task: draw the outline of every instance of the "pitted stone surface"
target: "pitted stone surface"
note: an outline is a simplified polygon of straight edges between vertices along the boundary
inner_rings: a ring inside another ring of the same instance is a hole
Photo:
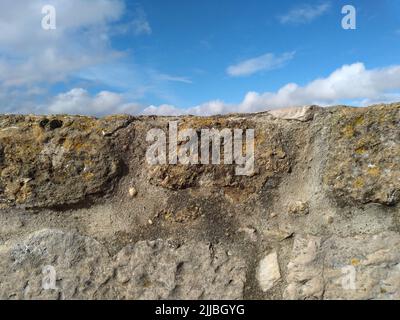
[[[398,204],[400,197],[400,105],[394,105],[365,108],[341,109],[328,118],[331,132],[329,139],[329,153],[327,157],[327,165],[324,180],[335,198],[340,204],[345,204],[351,201],[358,203],[365,203],[374,202],[389,205]]]
[[[18,242],[0,247],[0,299],[145,299],[239,299],[243,297],[246,269],[243,259],[229,253],[220,246],[214,246],[203,243],[190,243],[179,245],[171,241],[156,240],[152,241],[142,241],[124,248],[114,257],[110,257],[106,249],[95,240],[75,233],[49,229],[37,232]],[[51,284],[51,275],[47,273],[49,267],[54,270],[55,282]],[[46,278],[50,285],[46,287]]]
[[[1,116],[0,121],[0,202],[1,206],[48,207],[76,203],[83,200],[88,196],[102,193],[108,190],[121,172],[121,162],[112,150],[111,142],[108,136],[120,127],[126,125],[129,121],[128,117],[98,120],[93,118],[60,116],[56,117],[22,116]]]
[[[173,243],[159,240],[155,241],[140,242],[133,246],[126,247],[117,255],[115,264],[120,297],[132,299],[221,299],[242,299],[246,275],[245,261],[239,257],[231,255],[220,246],[213,246],[202,243],[191,243],[176,247]]]
[[[344,238],[333,236],[324,241],[320,238],[311,236],[302,236],[296,237],[293,248],[292,257],[288,265],[288,283],[283,297],[291,299],[400,299],[400,250],[397,249],[400,243],[400,234],[393,232],[384,232],[379,234],[366,236],[362,235]]]
[[[105,291],[101,291],[102,286],[106,284],[112,274],[108,253],[101,244],[94,240],[71,232],[66,233],[60,230],[54,230],[46,229],[30,235],[26,239],[7,245],[0,246],[0,299],[76,299],[107,298],[109,294]],[[45,271],[49,265],[55,273],[55,282],[50,286],[55,289],[47,290],[42,282],[52,276]]]

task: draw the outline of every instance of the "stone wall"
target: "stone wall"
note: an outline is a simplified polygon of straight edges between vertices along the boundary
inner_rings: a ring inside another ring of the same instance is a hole
[[[400,299],[400,103],[359,108],[342,107],[320,108],[315,106],[254,114],[207,117],[144,117],[116,116],[99,119],[74,116],[0,116],[0,299]],[[233,165],[151,165],[146,162],[147,132],[155,127],[167,131],[169,121],[179,121],[179,127],[200,130],[206,128],[255,129],[255,170],[251,176],[237,176]]]

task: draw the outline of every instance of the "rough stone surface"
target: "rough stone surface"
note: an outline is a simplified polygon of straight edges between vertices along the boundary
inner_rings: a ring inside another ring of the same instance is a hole
[[[297,201],[294,203],[290,204],[289,208],[289,212],[290,214],[301,215],[305,215],[309,213],[309,204],[306,202]]]
[[[390,205],[397,203],[400,198],[400,112],[398,105],[376,107],[369,109],[342,109],[332,115],[328,120],[333,122],[330,127],[329,152],[324,180],[337,200],[342,203],[353,201],[364,203],[372,202]]]
[[[400,146],[400,103],[362,108],[339,107],[322,108],[316,107],[210,117],[142,117],[116,116],[99,119],[76,116],[0,116],[0,299],[400,299]],[[167,132],[169,121],[178,121],[180,129],[255,129],[255,170],[251,176],[235,176],[235,165],[150,165],[145,161],[147,132],[155,127]],[[52,271],[56,271],[55,283],[51,282]]]
[[[397,249],[400,241],[400,234],[392,232],[384,232],[371,236],[360,235],[346,238],[333,236],[324,240],[318,237],[308,236],[300,236],[295,239],[291,260],[288,265],[288,284],[283,297],[291,299],[400,299],[400,251]]]
[[[98,298],[119,299],[237,299],[243,298],[246,269],[243,259],[230,255],[220,247],[202,243],[177,244],[172,241],[157,240],[153,241],[141,241],[123,248],[115,257],[111,257],[103,246],[93,239],[74,233],[48,229],[33,233],[24,241],[0,246],[0,267],[1,275],[0,299],[94,299]],[[51,290],[43,289],[44,270],[48,266],[54,268],[56,281]]]
[[[171,165],[147,166],[148,180],[154,185],[173,190],[181,190],[191,188],[209,188],[213,190],[223,190],[232,201],[237,202],[245,200],[265,187],[267,181],[276,180],[290,171],[296,150],[295,141],[293,141],[293,132],[282,130],[281,124],[272,121],[267,123],[259,122],[255,119],[236,116],[221,118],[214,117],[196,118],[183,118],[179,125],[179,130],[190,128],[196,130],[215,128],[219,130],[226,128],[231,129],[254,129],[258,133],[255,138],[255,158],[256,158],[254,174],[249,177],[236,175],[234,165],[192,165],[189,171],[186,165]],[[166,123],[163,129],[167,132],[168,128]]]
[[[128,117],[98,120],[91,118],[79,117],[1,116],[0,121],[0,188],[1,192],[0,201],[1,205],[19,205],[27,207],[48,207],[76,203],[91,195],[102,193],[109,189],[121,170],[120,159],[114,155],[109,137],[119,128],[130,122]]]
[[[0,251],[0,264],[1,276],[0,298],[5,299],[78,299],[101,298],[104,294],[106,298],[108,293],[100,291],[112,275],[107,251],[95,240],[72,233],[65,233],[59,230],[43,230],[34,233],[19,242],[1,246]],[[42,282],[44,277],[43,271],[46,266],[53,266],[56,272],[56,282],[53,290],[43,290]]]
[[[244,260],[235,256],[231,256],[219,246],[213,246],[202,243],[191,243],[180,246],[160,240],[146,242],[140,242],[135,245],[126,247],[117,255],[115,265],[116,279],[119,283],[119,298],[142,299],[237,299],[243,298],[243,294],[246,271]]]

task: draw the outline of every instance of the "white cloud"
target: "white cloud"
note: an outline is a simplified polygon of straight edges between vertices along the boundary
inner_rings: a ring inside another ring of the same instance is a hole
[[[304,4],[295,8],[291,10],[286,14],[279,17],[278,16],[280,23],[285,24],[299,24],[308,23],[321,16],[329,10],[331,6],[329,2],[325,2],[318,5],[314,5]]]
[[[35,0],[25,1],[1,0],[0,5],[1,18],[0,23],[0,83],[0,88],[6,89],[11,87],[36,86],[42,84],[50,84],[66,80],[86,68],[107,63],[121,57],[125,54],[112,49],[110,38],[117,33],[123,32],[117,24],[126,14],[125,0]],[[150,34],[151,28],[144,12],[139,6],[133,14],[127,30],[135,35]],[[52,5],[56,8],[57,20],[56,30],[43,30],[41,23],[43,16],[42,7],[48,4]]]
[[[325,78],[318,78],[303,86],[293,83],[288,83],[275,92],[248,92],[241,103],[235,104],[228,104],[220,100],[214,100],[195,106],[187,108],[179,108],[173,105],[163,104],[158,106],[152,105],[148,106],[134,102],[130,102],[124,95],[107,91],[103,91],[95,95],[90,95],[88,91],[80,88],[76,88],[68,92],[60,94],[53,99],[47,106],[43,105],[36,109],[36,113],[64,113],[102,116],[100,115],[123,113],[153,115],[180,115],[189,114],[202,116],[238,112],[242,113],[263,111],[288,107],[292,107],[316,104],[323,106],[334,105],[344,103],[349,103],[362,106],[382,102],[386,103],[400,100],[400,65],[374,69],[366,69],[362,62],[340,67]],[[36,90],[32,90],[31,96],[35,94]],[[2,94],[0,90],[0,101],[2,101]]]
[[[42,105],[36,108],[34,113],[45,114],[69,114],[88,115],[103,116],[109,114],[119,114],[123,113],[132,114],[155,115],[162,116],[174,116],[186,114],[199,115],[199,116],[208,115],[221,114],[230,112],[233,106],[228,106],[221,100],[210,101],[203,104],[186,109],[182,109],[172,105],[164,104],[158,106],[152,105],[148,106],[138,103],[129,103],[123,95],[118,93],[106,91],[102,91],[95,95],[91,95],[88,91],[82,88],[75,88],[67,92],[59,94],[46,105]],[[30,113],[33,113],[31,108]]]
[[[266,71],[282,67],[285,63],[294,58],[295,52],[288,52],[277,56],[272,53],[267,53],[263,55],[250,59],[241,62],[235,65],[229,66],[226,71],[229,75],[235,77],[244,76],[248,76],[261,71]]]
[[[111,49],[108,34],[110,23],[116,21],[122,17],[125,8],[123,0],[52,0],[51,4],[55,7],[57,16],[56,30],[46,30],[42,29],[41,21],[44,16],[41,10],[44,5],[49,4],[48,0],[31,0],[27,2],[23,1],[3,0],[0,3],[0,10],[2,17],[0,21],[0,72],[0,86],[5,90],[11,90],[10,87],[29,87],[41,84],[49,84],[65,80],[73,73],[85,67],[96,64],[115,58],[120,55]]]
[[[170,105],[162,104],[164,105],[156,106],[152,105],[144,109],[141,113],[145,115],[172,116],[182,115],[186,114],[202,116],[209,115],[221,114],[229,112],[229,107],[223,101],[217,100],[213,100],[215,101],[210,101],[203,104],[186,109],[177,108],[177,107]]]
[[[43,48],[54,47],[65,49],[87,48],[95,45],[102,46],[107,42],[107,24],[117,20],[122,16],[125,7],[123,1],[119,0],[114,1],[110,0],[52,0],[51,4],[55,7],[57,15],[57,29],[49,31],[41,29],[41,21],[44,15],[41,12],[42,7],[50,2],[45,0],[30,0],[29,3],[20,1],[6,0],[2,0],[0,4],[0,11],[2,15],[0,22],[0,27],[2,31],[0,34],[0,47],[2,52],[17,53],[25,53],[30,55],[39,53]],[[90,39],[89,35],[98,35]],[[68,40],[76,40],[72,42]]]
[[[170,106],[170,110],[174,110],[174,114],[186,114],[205,115],[236,112],[255,112],[288,107],[292,107],[315,104],[323,106],[333,105],[342,103],[346,101],[352,101],[356,105],[364,105],[373,103],[398,101],[400,97],[399,90],[400,92],[400,65],[383,68],[371,69],[366,69],[363,63],[355,63],[350,65],[345,65],[331,73],[328,77],[317,79],[303,86],[293,83],[287,84],[275,92],[266,92],[262,93],[252,92],[248,92],[241,103],[237,104],[227,104],[221,101],[212,101],[201,105],[186,109],[174,109]],[[145,110],[145,114],[159,114],[160,110],[153,106],[151,109]],[[163,109],[163,115],[169,110]]]
[[[197,116],[211,115],[228,113],[232,107],[232,106],[225,104],[223,101],[219,100],[213,100],[194,107],[192,107],[187,110],[186,109],[186,114],[199,115]]]
[[[166,115],[170,116],[174,116],[184,114],[185,111],[174,106],[166,104],[161,104],[163,105],[157,106],[152,105],[144,109],[141,113],[145,115],[151,115],[166,116]]]
[[[131,104],[125,103],[122,95],[107,91],[103,91],[94,96],[92,96],[85,90],[81,88],[76,88],[64,93],[60,94],[54,98],[50,104],[42,109],[44,113],[59,114],[98,115],[115,114],[124,113],[137,113],[141,105],[132,103]]]
[[[50,48],[43,48],[42,54],[26,58],[22,60],[18,59],[0,59],[0,80],[1,86],[6,87],[31,86],[42,82],[51,83],[62,81],[72,72],[77,71],[86,66],[93,64],[102,62],[106,59],[105,55],[92,56],[88,52],[78,56],[59,53],[58,49],[49,47]],[[110,58],[114,55],[110,53],[108,56]],[[116,53],[114,56],[118,56]]]
[[[138,6],[132,14],[126,11],[125,0],[35,0],[25,1],[3,0],[0,3],[0,103],[2,112],[38,113],[59,112],[90,114],[105,114],[113,111],[122,112],[136,110],[137,106],[124,104],[116,95],[106,91],[94,97],[85,92],[74,89],[69,92],[51,99],[50,105],[44,105],[43,101],[49,100],[51,85],[77,79],[99,85],[99,78],[89,79],[82,77],[91,68],[105,69],[107,65],[116,63],[121,57],[125,57],[127,53],[114,50],[111,44],[111,37],[117,34],[130,32],[134,35],[151,34],[151,27],[142,8]],[[42,7],[50,4],[56,8],[56,30],[43,30],[42,25]],[[126,84],[126,78],[133,79],[132,70],[125,70],[125,79],[119,79],[120,83]],[[78,103],[87,103],[89,107],[83,110],[85,106]],[[130,20],[124,27],[120,22]],[[129,87],[140,88],[139,83]],[[106,77],[114,75],[108,73]]]

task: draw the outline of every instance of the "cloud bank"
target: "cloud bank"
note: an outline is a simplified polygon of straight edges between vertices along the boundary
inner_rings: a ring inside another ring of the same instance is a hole
[[[318,78],[303,86],[293,83],[288,83],[275,92],[248,92],[239,104],[231,104],[218,100],[209,101],[202,104],[184,109],[171,105],[164,104],[159,106],[145,106],[134,103],[124,102],[124,97],[107,91],[91,97],[84,89],[75,89],[65,94],[60,95],[48,106],[43,109],[50,112],[73,112],[82,113],[81,106],[86,106],[85,114],[96,114],[119,113],[124,112],[128,113],[152,115],[177,115],[190,114],[202,116],[238,112],[244,113],[262,111],[281,108],[317,104],[323,106],[338,104],[349,101],[357,105],[364,105],[376,102],[389,102],[399,100],[400,96],[393,91],[400,90],[400,65],[395,65],[390,67],[373,69],[367,69],[362,62],[340,67],[325,78]]]
[[[107,91],[102,91],[92,97],[87,90],[80,88],[76,88],[64,93],[57,95],[49,105],[42,108],[48,113],[55,114],[70,114],[91,115],[95,114],[100,115],[105,115],[111,113],[119,114],[124,113],[137,113],[140,109],[140,105],[132,103],[124,103],[123,95]]]

